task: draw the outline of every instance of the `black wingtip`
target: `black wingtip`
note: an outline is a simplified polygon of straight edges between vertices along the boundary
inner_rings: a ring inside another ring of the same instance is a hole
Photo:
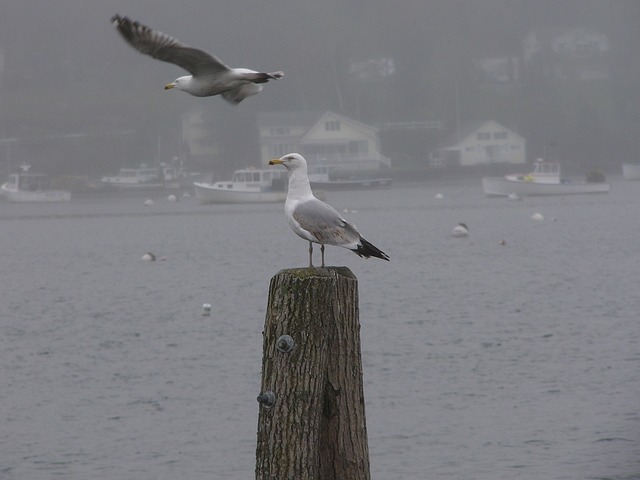
[[[115,14],[111,19],[112,24],[125,39],[130,40],[132,35],[132,28],[133,22],[128,17],[119,15],[120,14]]]
[[[389,261],[390,257],[365,239],[361,237],[360,240],[361,245],[358,245],[357,249],[352,250],[361,257],[369,258],[374,257],[384,260]]]
[[[140,50],[139,46],[136,45],[136,38],[141,36],[149,28],[136,21],[132,20],[126,16],[122,16],[116,13],[111,19],[112,24],[124,39],[127,42],[136,49]]]
[[[113,25],[117,27],[118,26],[124,21],[126,20],[126,17],[121,16],[118,14],[116,14],[112,16],[110,20]]]

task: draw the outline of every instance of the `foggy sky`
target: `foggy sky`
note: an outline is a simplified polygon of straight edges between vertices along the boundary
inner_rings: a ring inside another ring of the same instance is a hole
[[[630,111],[630,130],[637,126],[640,101],[637,85],[640,80],[640,2],[633,0],[602,1],[598,0],[415,0],[398,2],[375,0],[236,0],[232,2],[147,0],[3,0],[0,10],[0,51],[5,61],[0,76],[0,137],[38,137],[82,132],[105,136],[105,142],[114,148],[110,153],[82,151],[82,145],[64,150],[75,167],[91,155],[94,162],[108,162],[110,157],[149,155],[157,136],[177,137],[181,114],[196,106],[204,106],[226,119],[227,135],[237,135],[230,152],[250,156],[254,150],[243,146],[256,111],[334,110],[367,122],[440,119],[450,124],[453,109],[451,85],[458,81],[468,117],[485,114],[474,110],[472,82],[467,68],[475,57],[498,55],[521,55],[523,37],[534,27],[590,27],[608,36],[611,46],[610,63],[616,90],[608,93],[622,113]],[[279,82],[270,82],[262,92],[234,108],[218,97],[199,99],[177,91],[164,92],[163,85],[184,73],[180,68],[139,54],[123,42],[108,20],[115,13],[126,15],[171,35],[188,44],[208,50],[232,66],[268,71],[283,70],[287,76]],[[384,56],[393,58],[398,70],[392,86],[378,92],[355,87],[346,80],[347,62],[353,59]],[[524,102],[514,122],[513,114],[485,108],[487,118],[527,125],[528,104]],[[131,129],[139,133],[135,138],[113,134]],[[595,118],[587,130],[610,120]],[[622,155],[628,155],[634,146],[630,141]],[[0,163],[6,156],[0,147]],[[88,170],[101,171],[100,164]],[[586,117],[594,113],[585,107]]]

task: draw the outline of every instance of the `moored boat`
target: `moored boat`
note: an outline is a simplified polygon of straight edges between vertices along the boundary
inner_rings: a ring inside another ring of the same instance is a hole
[[[111,176],[106,176],[101,178],[101,183],[106,186],[115,187],[119,189],[139,189],[143,190],[167,188],[180,188],[184,182],[188,177],[181,168],[176,168],[163,162],[160,166],[156,167],[150,166],[146,164],[142,164],[137,168],[121,168],[117,175]]]
[[[640,180],[640,164],[623,163],[622,168],[623,172],[623,176],[625,180]]]
[[[248,168],[235,171],[231,180],[212,183],[200,182],[194,182],[195,194],[199,201],[206,204],[213,203],[258,203],[283,202],[286,198],[287,172],[271,169],[262,169]]]
[[[342,178],[334,176],[328,167],[320,166],[311,169],[308,175],[311,187],[324,190],[350,190],[373,189],[386,188],[391,186],[392,182],[392,178],[382,177],[371,178],[367,177],[357,177],[353,176]]]
[[[30,165],[25,163],[21,165],[20,172],[9,175],[8,181],[0,186],[0,193],[10,202],[54,202],[69,201],[71,198],[71,191],[51,188],[50,176],[42,173],[29,173]]]
[[[491,196],[520,196],[561,195],[595,193],[608,193],[611,187],[605,180],[603,175],[597,172],[591,172],[587,177],[587,181],[578,181],[561,178],[560,164],[555,162],[549,162],[539,159],[535,163],[533,172],[526,174],[515,174],[502,177],[486,177],[482,179],[484,194]]]
[[[101,178],[101,182],[108,185],[120,188],[142,188],[157,187],[162,186],[158,180],[159,177],[157,168],[150,167],[143,163],[139,168],[121,168],[117,175],[111,176],[105,176]]]

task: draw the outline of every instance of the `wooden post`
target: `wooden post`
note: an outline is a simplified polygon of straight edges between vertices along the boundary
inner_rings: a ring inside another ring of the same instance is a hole
[[[370,480],[359,332],[357,279],[347,267],[285,269],[271,279],[264,333],[262,380],[257,438],[256,480]],[[287,351],[291,344],[284,335],[293,339],[293,349]],[[273,396],[263,395],[272,391]]]

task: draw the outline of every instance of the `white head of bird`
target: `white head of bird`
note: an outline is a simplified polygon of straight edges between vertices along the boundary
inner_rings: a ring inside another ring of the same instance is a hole
[[[307,163],[305,158],[301,155],[297,153],[290,153],[278,159],[274,159],[269,162],[269,165],[276,165],[280,164],[286,167],[289,172],[300,169],[303,169],[306,174],[307,168]]]

